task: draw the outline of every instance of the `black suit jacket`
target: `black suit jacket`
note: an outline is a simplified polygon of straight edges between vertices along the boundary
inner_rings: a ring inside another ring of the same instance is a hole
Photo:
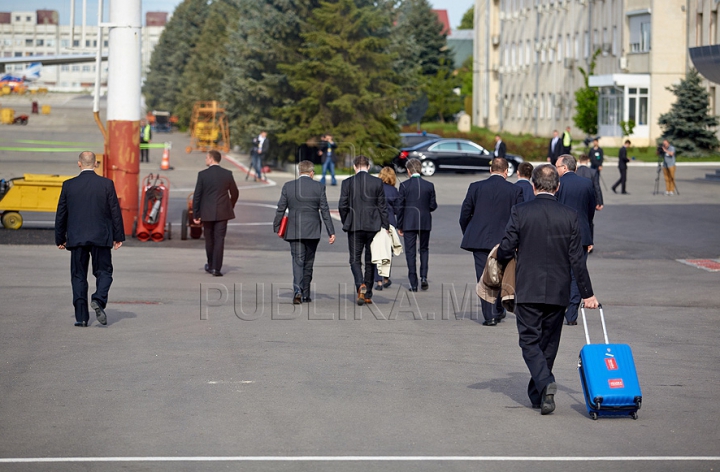
[[[114,242],[120,242],[125,240],[124,228],[118,200],[113,181],[98,175],[93,170],[84,170],[77,176],[63,183],[56,213],[55,228],[55,241],[57,246],[65,244],[68,249],[80,246],[112,247]]]
[[[553,196],[548,194],[538,194],[534,200],[514,206],[498,251],[498,260],[502,263],[506,262],[517,255],[516,278],[516,302],[525,304],[536,303],[565,306],[569,303],[570,297],[571,267],[575,274],[581,296],[586,299],[593,295],[590,278],[586,267],[580,236],[577,213],[568,207],[557,202]]]
[[[488,179],[472,183],[469,188],[461,209],[459,224],[463,233],[461,248],[469,251],[484,250],[491,250],[501,239],[510,216],[510,210],[514,205],[523,201],[522,188],[508,182],[500,175],[491,175]]]
[[[398,227],[397,218],[401,210],[400,203],[400,195],[398,189],[388,184],[383,183],[383,187],[386,200],[386,204],[388,216],[388,220],[389,224],[397,228]]]
[[[399,196],[399,203],[400,211],[397,218],[398,228],[403,231],[430,231],[432,228],[432,218],[431,213],[437,208],[435,188],[433,184],[419,177],[411,177],[400,185]]]
[[[212,165],[199,173],[193,199],[193,217],[205,221],[220,221],[234,219],[235,217],[233,209],[239,197],[239,192],[231,171],[225,169],[218,165]]]
[[[604,205],[602,190],[600,184],[600,175],[598,171],[589,167],[582,165],[578,165],[576,170],[576,174],[580,176],[592,180],[596,201],[596,205]]]
[[[274,220],[274,232],[278,232],[285,210],[288,209],[288,224],[284,239],[288,240],[309,239],[319,239],[321,235],[321,215],[329,236],[335,234],[334,227],[327,202],[325,185],[315,181],[308,176],[302,176],[297,179],[284,184]]]
[[[595,193],[593,185],[590,180],[580,176],[573,172],[566,172],[560,179],[560,188],[556,195],[557,201],[572,208],[577,212],[581,238],[581,245],[588,246],[593,244],[593,239],[594,227],[593,222],[596,204]]]
[[[603,165],[604,157],[604,152],[602,148],[598,147],[597,149],[591,148],[589,152],[590,160],[592,169],[596,169]]]
[[[372,176],[367,171],[362,171],[342,182],[340,198],[338,208],[343,226],[343,231],[349,232],[356,231],[363,231],[378,232],[380,228],[389,229],[389,225],[383,183],[379,178]]]
[[[624,146],[622,146],[619,151],[619,155],[618,168],[621,169],[627,169],[627,162],[628,164],[629,160],[627,157],[627,148]]]
[[[522,190],[523,194],[523,198],[525,202],[533,200],[535,196],[534,191],[532,185],[529,180],[522,179],[518,179],[515,185],[519,186]]]
[[[506,145],[504,141],[500,141],[499,147],[497,147],[496,151],[492,154],[496,157],[500,157],[505,158],[506,156]],[[497,152],[496,156],[495,152]]]
[[[554,165],[558,157],[563,154],[563,149],[562,138],[560,135],[557,140],[556,144],[553,148],[553,138],[550,139],[548,150],[548,157],[550,157],[552,165]]]
[[[269,149],[269,140],[267,136],[263,141],[262,146],[259,146],[259,137],[253,138],[253,145],[251,153],[251,156],[257,156],[264,157],[267,153]]]

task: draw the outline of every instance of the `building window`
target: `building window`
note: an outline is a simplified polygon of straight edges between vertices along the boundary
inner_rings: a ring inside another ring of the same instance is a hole
[[[529,65],[530,65],[531,61],[531,55],[532,49],[530,40],[526,40],[525,56],[526,58],[525,63]]]
[[[563,58],[563,40],[562,35],[558,35],[557,46],[557,58],[558,62],[562,62]]]
[[[552,39],[551,38],[548,42],[548,62],[553,62],[555,57],[555,46],[551,43]]]
[[[544,93],[540,95],[539,112],[539,118],[545,118],[545,97]]]
[[[26,39],[25,42],[25,46],[33,46],[33,40],[31,39]]]
[[[648,116],[648,88],[628,88],[628,119],[636,122],[636,125],[648,125],[647,115]]]
[[[62,65],[61,66],[61,71],[66,72],[70,70],[70,66],[66,64]]]
[[[546,47],[542,47],[545,46],[545,38],[542,38],[542,40],[540,44],[541,48],[541,63],[543,63],[544,64],[546,60]]]
[[[702,46],[703,44],[703,14],[698,12],[697,16],[696,31],[696,46]]]
[[[60,42],[61,47],[64,48],[68,48],[70,44],[70,41],[67,39],[62,39]]]
[[[16,16],[15,19],[16,23],[17,22],[21,21],[21,17],[20,16]]]
[[[26,20],[27,22],[31,22],[32,20],[32,16],[26,16]]]
[[[73,47],[79,47],[80,43],[80,41],[78,40],[74,40],[72,41]]]
[[[617,26],[613,26],[612,33],[612,54],[613,56],[617,56],[619,51],[618,50],[618,35]]]
[[[89,72],[91,71],[91,67],[88,65],[83,65],[82,67],[82,71],[85,72]]]
[[[80,71],[80,66],[78,65],[72,65],[72,70],[73,72],[77,72]]]
[[[55,39],[50,38],[45,41],[45,45],[49,47],[53,47],[55,44]]]
[[[20,52],[15,52],[14,55],[14,57],[22,57],[22,53]]]
[[[37,39],[36,42],[36,46],[43,46],[44,44],[44,40],[42,39]]]
[[[651,48],[650,44],[651,36],[651,14],[642,14],[640,15],[635,15],[630,17],[629,22],[629,30],[630,52],[635,53],[644,53],[649,52]]]
[[[103,41],[103,46],[106,47],[108,46],[108,41],[106,40]]]
[[[584,58],[589,58],[590,54],[590,35],[589,31],[585,31],[584,36]]]

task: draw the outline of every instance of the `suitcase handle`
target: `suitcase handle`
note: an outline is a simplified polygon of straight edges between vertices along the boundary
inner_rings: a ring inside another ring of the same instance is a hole
[[[583,319],[583,324],[585,332],[586,344],[591,344],[588,330],[586,317],[585,313],[584,302],[580,306]],[[598,305],[600,314],[603,331],[605,344],[609,344],[605,321],[604,316],[603,309],[601,304]]]

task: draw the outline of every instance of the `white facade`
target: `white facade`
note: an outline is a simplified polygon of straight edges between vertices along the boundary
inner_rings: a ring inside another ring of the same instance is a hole
[[[11,24],[0,24],[0,57],[28,57],[28,64],[6,65],[6,71],[23,71],[32,61],[32,56],[73,55],[86,54],[94,56],[96,51],[98,26],[75,27],[73,36],[71,39],[71,27],[67,25],[37,24],[37,15],[35,11],[28,12],[11,12]],[[96,66],[94,62],[49,66],[43,66],[39,81],[32,85],[44,86],[56,91],[76,91],[89,90],[94,86]],[[152,53],[165,26],[141,27],[142,43],[142,74],[144,78],[148,70]],[[108,28],[103,28],[103,52],[108,53]],[[103,62],[101,79],[104,86],[107,82],[108,62]]]

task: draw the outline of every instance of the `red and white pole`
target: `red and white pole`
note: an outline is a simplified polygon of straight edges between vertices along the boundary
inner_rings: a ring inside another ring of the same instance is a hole
[[[106,167],[108,173],[107,177],[114,181],[119,200],[126,235],[131,235],[134,218],[138,216],[139,198],[139,124],[141,113],[140,103],[141,93],[141,0],[111,0],[109,7],[108,91],[107,95],[108,161]]]

